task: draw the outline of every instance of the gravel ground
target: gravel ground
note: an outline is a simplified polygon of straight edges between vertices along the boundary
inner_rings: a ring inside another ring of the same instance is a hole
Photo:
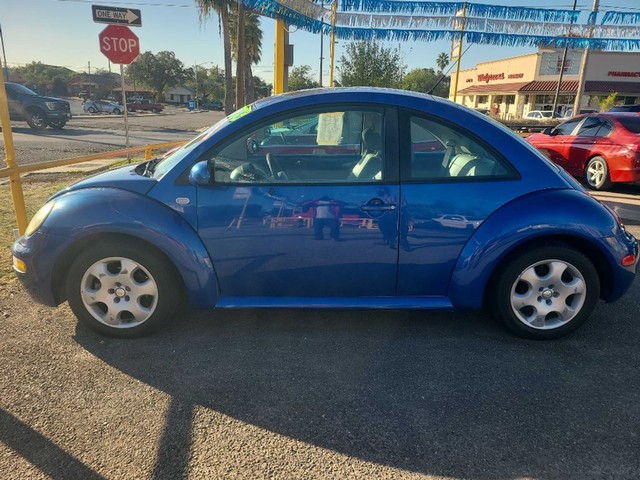
[[[53,479],[377,479],[640,479],[640,388],[637,307],[640,295],[638,282],[621,302],[598,308],[590,322],[574,335],[552,343],[519,340],[482,314],[303,310],[187,312],[177,315],[173,325],[156,335],[132,341],[106,339],[78,327],[67,305],[54,309],[34,305],[15,281],[0,290],[0,469],[2,480]]]

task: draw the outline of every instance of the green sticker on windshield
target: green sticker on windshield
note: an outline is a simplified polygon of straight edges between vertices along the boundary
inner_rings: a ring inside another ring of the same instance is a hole
[[[255,105],[251,104],[244,107],[243,107],[234,112],[227,117],[228,121],[232,122],[241,118],[252,111]]]

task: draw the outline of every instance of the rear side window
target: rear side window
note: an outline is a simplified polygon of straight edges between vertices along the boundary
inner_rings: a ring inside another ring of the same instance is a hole
[[[584,137],[589,136],[596,136],[603,125],[604,124],[603,120],[598,117],[588,117],[581,126],[576,136]]]
[[[419,116],[410,116],[411,151],[410,168],[408,177],[405,173],[405,180],[427,180],[454,179],[463,181],[475,178],[508,178],[514,176],[504,160],[485,144],[468,133],[443,123],[436,119]]]

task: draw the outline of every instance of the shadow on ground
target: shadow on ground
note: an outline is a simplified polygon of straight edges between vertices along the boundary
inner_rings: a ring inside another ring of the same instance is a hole
[[[364,460],[431,475],[491,480],[502,478],[636,478],[640,471],[638,425],[640,420],[638,322],[631,322],[633,305],[622,303],[599,307],[591,322],[571,338],[550,342],[533,342],[515,338],[491,320],[480,315],[363,311],[349,312],[266,310],[195,312],[181,316],[172,327],[152,337],[131,341],[105,340],[79,327],[75,339],[87,350],[122,371],[172,396],[159,451],[154,478],[180,478],[187,473],[194,407],[202,406],[283,435]]]

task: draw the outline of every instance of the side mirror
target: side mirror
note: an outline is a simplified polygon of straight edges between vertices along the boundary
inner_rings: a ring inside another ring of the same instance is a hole
[[[543,129],[542,133],[546,135],[553,136],[554,127],[547,127]]]
[[[209,186],[212,180],[207,161],[202,161],[195,164],[191,169],[189,173],[189,181],[192,185],[197,186]]]

